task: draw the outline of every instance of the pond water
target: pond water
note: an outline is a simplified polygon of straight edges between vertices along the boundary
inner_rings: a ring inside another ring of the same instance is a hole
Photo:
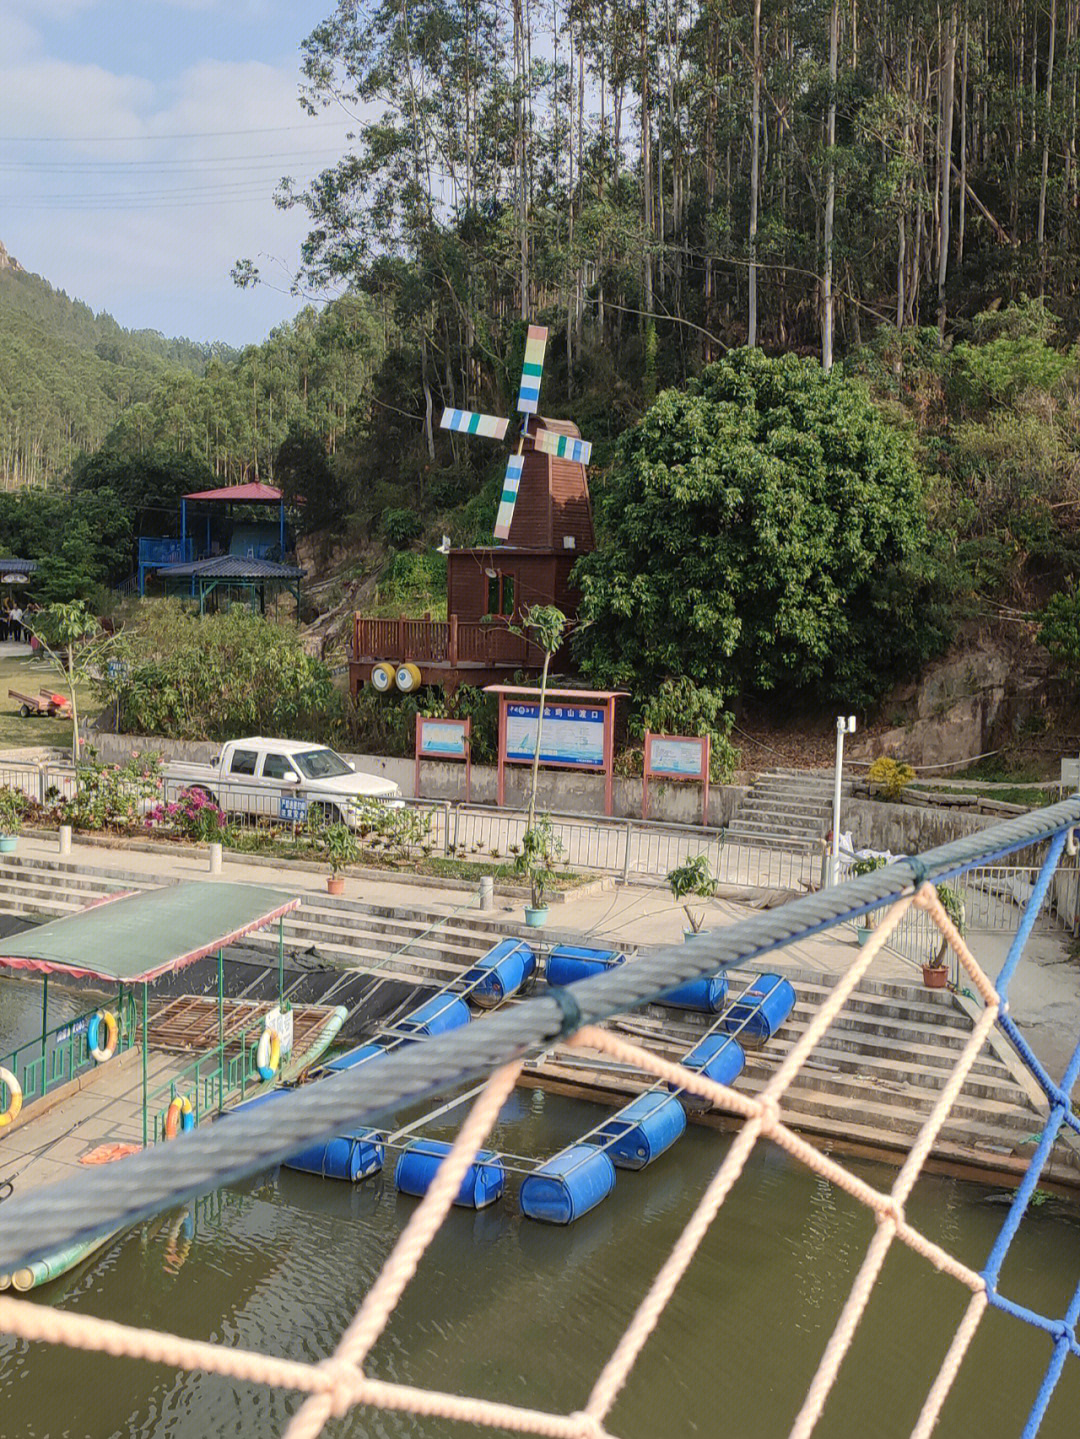
[[[612,1198],[567,1230],[523,1221],[512,1197],[484,1213],[453,1210],[410,1284],[368,1366],[379,1376],[567,1412],[579,1406],[731,1140],[693,1125],[679,1143],[646,1172],[621,1174]],[[774,1439],[788,1432],[874,1230],[865,1210],[770,1146],[759,1144],[642,1356],[612,1415],[611,1432],[634,1439],[689,1435]],[[311,1361],[330,1354],[416,1204],[396,1192],[388,1174],[353,1187],[281,1170],[222,1190],[123,1235],[35,1301]],[[224,1439],[278,1434],[299,1396],[153,1366],[0,1340],[0,1434],[7,1439]],[[907,1435],[966,1304],[965,1291],[895,1244],[818,1432],[825,1439]],[[1049,1341],[1034,1331],[991,1312],[983,1321],[938,1433],[989,1438],[1018,1435],[1050,1355]],[[1080,1273],[1080,1204],[1049,1197],[1026,1219],[1002,1273],[1002,1292],[1046,1312],[1063,1313]],[[1005,1213],[1006,1195],[948,1178],[925,1176],[907,1208],[914,1223],[975,1268],[983,1264]],[[521,1154],[548,1155],[586,1130],[602,1112],[591,1105],[520,1090],[505,1107],[492,1145]],[[324,1431],[338,1439],[448,1439],[473,1433],[439,1421],[358,1410]],[[1042,1431],[1046,1439],[1075,1439],[1080,1402],[1080,1364],[1070,1359]],[[859,1163],[858,1172],[882,1186],[891,1178],[885,1167]]]

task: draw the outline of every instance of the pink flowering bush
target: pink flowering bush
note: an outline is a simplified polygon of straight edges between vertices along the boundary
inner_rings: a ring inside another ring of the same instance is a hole
[[[163,785],[161,762],[156,754],[135,755],[123,765],[101,763],[88,745],[85,760],[77,770],[75,795],[60,799],[55,812],[60,823],[69,824],[80,830],[130,829],[138,824],[150,801],[160,795]]]
[[[176,801],[159,804],[147,815],[146,824],[148,828],[168,827],[193,840],[204,842],[220,841],[225,822],[224,812],[200,789],[189,789],[182,792]]]

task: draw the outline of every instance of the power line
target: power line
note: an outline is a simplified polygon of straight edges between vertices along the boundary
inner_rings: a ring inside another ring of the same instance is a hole
[[[335,155],[340,153],[340,148],[336,146],[316,151],[289,152],[281,154],[262,154],[166,159],[79,161],[0,160],[0,171],[35,173],[49,172],[93,175],[104,172],[125,172],[135,170],[167,170],[180,168],[211,169],[226,167],[271,166],[312,159],[317,155]]]
[[[317,128],[340,128],[340,122],[324,122],[314,121],[299,125],[230,130],[120,136],[36,136],[0,135],[0,143],[80,144],[85,143],[115,143],[134,144],[184,139],[213,138],[280,133]]]

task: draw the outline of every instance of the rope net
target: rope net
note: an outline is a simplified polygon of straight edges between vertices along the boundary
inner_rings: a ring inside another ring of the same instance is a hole
[[[284,1431],[284,1439],[317,1439],[327,1422],[357,1406],[434,1416],[490,1430],[567,1439],[611,1439],[607,1418],[640,1355],[757,1143],[770,1143],[865,1206],[877,1221],[874,1233],[790,1433],[791,1439],[805,1439],[814,1432],[890,1249],[899,1242],[971,1294],[964,1315],[926,1395],[911,1438],[930,1436],[980,1322],[990,1307],[1043,1330],[1051,1341],[1051,1357],[1023,1433],[1035,1436],[1068,1357],[1079,1357],[1080,1284],[1060,1319],[1036,1314],[997,1292],[997,1276],[1061,1128],[1079,1129],[1069,1096],[1080,1071],[1080,1044],[1059,1086],[1050,1079],[1008,1018],[1008,985],[1058,864],[1069,831],[1061,830],[1053,838],[1011,950],[995,984],[988,978],[944,909],[934,886],[927,881],[892,903],[869,939],[757,1098],[728,1088],[589,1022],[566,1040],[689,1092],[742,1121],[736,1136],[579,1410],[564,1414],[378,1379],[365,1373],[365,1364],[520,1075],[523,1059],[499,1065],[485,1081],[426,1195],[420,1200],[373,1285],[330,1357],[319,1363],[307,1363],[102,1320],[0,1295],[0,1328],[20,1338],[170,1365],[298,1392],[303,1400]],[[902,919],[912,909],[925,913],[939,929],[984,1007],[889,1191],[877,1189],[802,1137],[784,1119],[785,1092]],[[984,1270],[973,1270],[913,1226],[904,1213],[908,1198],[975,1062],[995,1025],[1010,1035],[1048,1097],[1049,1118]]]

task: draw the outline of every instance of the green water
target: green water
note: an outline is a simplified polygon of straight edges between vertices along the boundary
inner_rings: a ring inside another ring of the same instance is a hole
[[[453,1210],[374,1352],[370,1371],[383,1377],[567,1412],[580,1405],[730,1141],[692,1127],[675,1148],[644,1173],[621,1173],[614,1195],[567,1231],[521,1220],[512,1198],[482,1214]],[[873,1231],[861,1207],[767,1146],[758,1146],[655,1332],[612,1416],[611,1432],[632,1439],[722,1435],[734,1439],[776,1439],[787,1434]],[[416,1202],[396,1195],[389,1177],[356,1187],[283,1171],[216,1193],[118,1239],[36,1302],[311,1361],[327,1355],[358,1306]],[[244,1439],[277,1434],[299,1398],[215,1378],[0,1339],[0,1439]],[[825,1439],[907,1435],[965,1306],[965,1292],[904,1250],[890,1256],[818,1433]],[[1018,1435],[1051,1351],[1046,1338],[993,1312],[984,1320],[937,1432],[983,1439]],[[1080,1275],[1080,1205],[1050,1198],[1026,1220],[1003,1271],[1002,1291],[1036,1308],[1061,1314]],[[917,1225],[974,1267],[983,1264],[1005,1212],[1001,1194],[931,1175],[922,1180],[907,1210]],[[494,1143],[517,1153],[548,1154],[586,1129],[601,1111],[566,1100],[522,1090],[504,1108]],[[359,1411],[325,1430],[338,1439],[417,1439],[466,1433],[437,1421]],[[1074,1439],[1080,1426],[1080,1361],[1069,1359],[1042,1432],[1049,1439]],[[880,1185],[889,1182],[889,1170],[861,1163],[858,1171]]]

